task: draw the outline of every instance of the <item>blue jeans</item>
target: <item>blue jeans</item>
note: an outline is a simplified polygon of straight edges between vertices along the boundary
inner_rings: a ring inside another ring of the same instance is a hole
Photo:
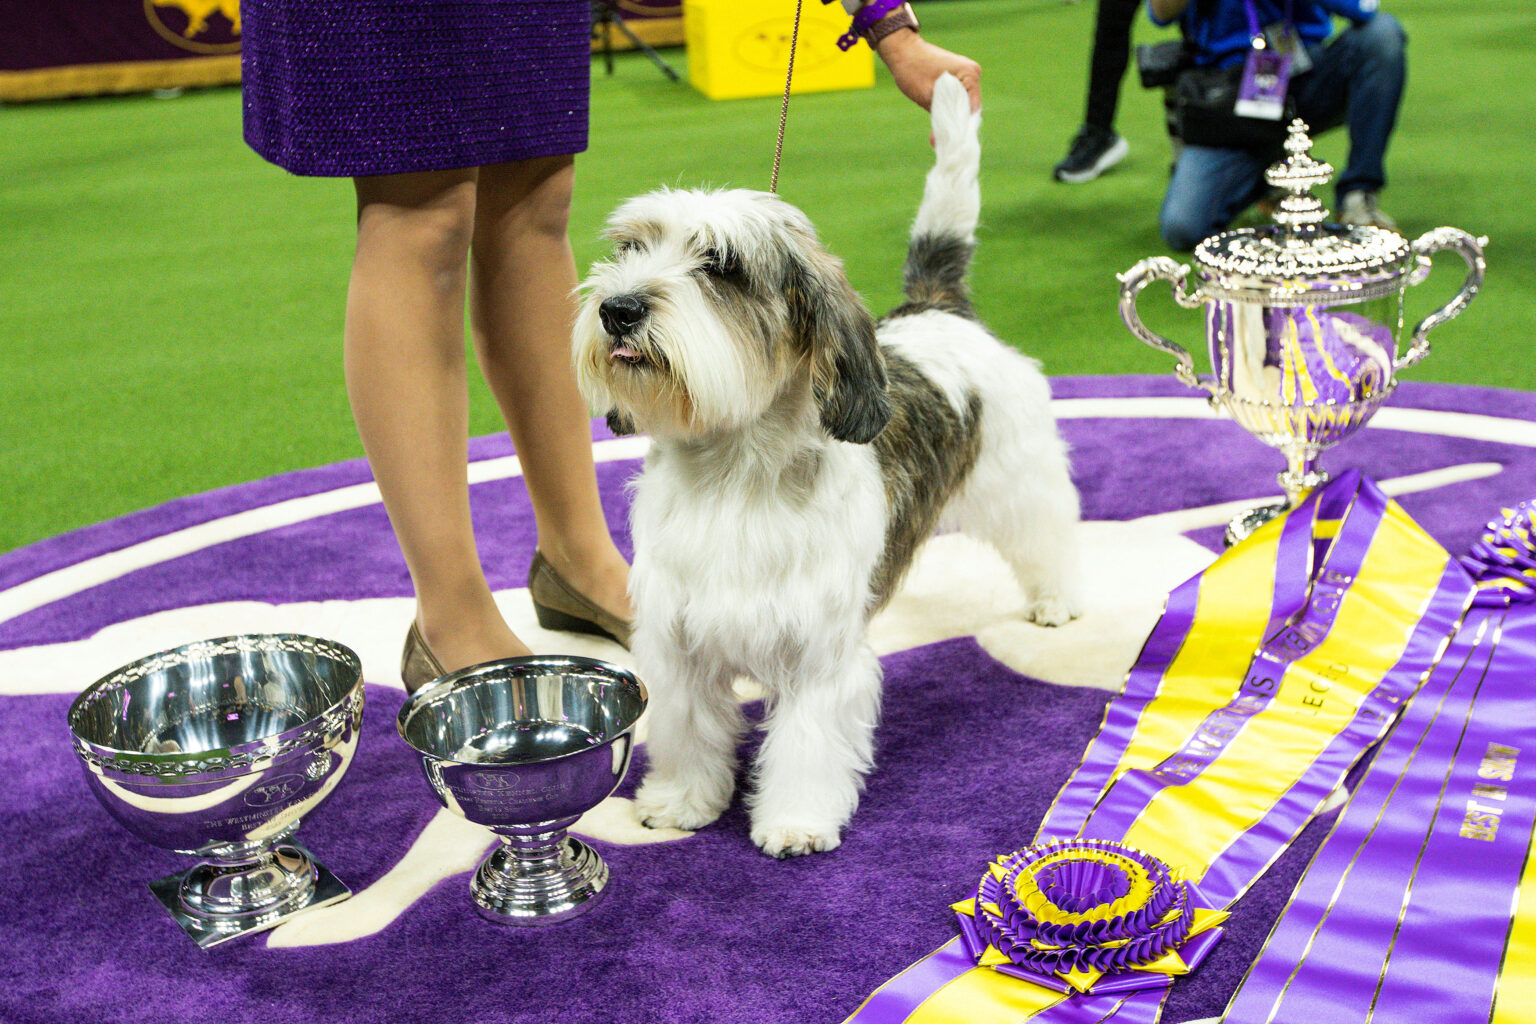
[[[1341,124],[1348,124],[1350,147],[1347,167],[1335,179],[1336,197],[1357,190],[1379,191],[1386,183],[1384,161],[1390,135],[1394,127],[1406,78],[1405,33],[1399,21],[1386,12],[1378,12],[1369,22],[1343,31],[1325,46],[1312,49],[1313,69],[1292,82],[1290,92],[1298,115],[1309,124],[1313,136]],[[1205,238],[1220,231],[1266,190],[1263,171],[1285,154],[1278,148],[1269,152],[1187,145],[1183,148],[1173,172],[1158,220],[1162,237],[1174,250],[1189,251]]]

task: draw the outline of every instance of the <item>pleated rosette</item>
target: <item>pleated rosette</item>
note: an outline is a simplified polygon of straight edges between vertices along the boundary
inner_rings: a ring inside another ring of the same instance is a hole
[[[1220,932],[1216,927],[1227,915],[1205,905],[1195,887],[1157,858],[1123,844],[1100,840],[1069,840],[1027,847],[996,859],[981,878],[974,898],[955,905],[966,947],[978,965],[1061,991],[1122,991],[1166,983],[1166,976],[1185,973],[1203,957]]]
[[[1526,501],[1512,508],[1501,508],[1500,516],[1489,521],[1482,535],[1459,561],[1472,576],[1478,588],[1477,604],[1493,604],[1505,599],[1517,603],[1536,601],[1536,543],[1533,538],[1536,501]]]

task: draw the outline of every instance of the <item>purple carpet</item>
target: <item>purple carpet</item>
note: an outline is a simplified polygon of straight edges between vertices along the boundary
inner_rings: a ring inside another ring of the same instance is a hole
[[[13,780],[0,801],[0,906],[0,1021],[10,1024],[135,1021],[390,1024],[598,1022],[837,1024],[877,985],[953,936],[951,902],[965,897],[987,859],[1025,843],[1098,725],[1107,694],[1031,681],[996,663],[965,637],[886,657],[887,696],[876,770],[843,846],[832,854],[776,863],[752,848],[739,807],[693,838],[651,846],[599,845],[615,876],[611,895],[588,916],[552,931],[496,930],[471,914],[464,876],[444,881],[383,932],[346,945],[269,950],[259,937],[201,952],[175,928],[144,883],[188,865],[187,858],[150,848],[121,829],[89,795],[67,740],[65,694],[0,697],[0,775]],[[290,525],[149,566],[0,622],[0,651],[87,638],[103,627],[158,610],[230,600],[286,601],[406,596],[410,590],[381,508],[375,505]],[[1412,384],[1401,387],[1391,410],[1508,417],[1511,443],[1455,436],[1478,433],[1473,421],[1435,414],[1407,429],[1372,428],[1324,457],[1328,469],[1358,466],[1379,481],[1473,464],[1496,464],[1476,478],[1404,493],[1401,505],[1454,554],[1465,550],[1498,507],[1536,496],[1536,394]],[[1149,417],[1064,419],[1087,519],[1119,520],[1272,493],[1280,459],[1226,421]],[[392,724],[403,697],[396,688],[372,685],[357,759],[337,793],[304,823],[300,836],[355,891],[387,872],[437,809]],[[186,498],[0,556],[0,594],[52,571],[214,518],[368,480],[366,466],[353,461]],[[1238,906],[1225,938],[1199,971],[1176,984],[1164,1017],[1170,1024],[1220,1014],[1322,833],[1317,823]],[[523,587],[534,533],[524,491],[518,478],[473,488],[484,559],[496,588]],[[1192,395],[1170,379],[1074,378],[1054,381],[1058,399]],[[626,550],[624,483],[636,462],[599,467],[610,518]],[[509,453],[504,439],[478,439],[471,449],[476,460]],[[1195,539],[1214,545],[1218,530],[1203,529]]]

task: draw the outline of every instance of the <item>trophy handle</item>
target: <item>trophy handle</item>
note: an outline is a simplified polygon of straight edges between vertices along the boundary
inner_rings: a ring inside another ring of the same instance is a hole
[[[1429,353],[1430,345],[1427,335],[1434,328],[1460,314],[1480,290],[1485,274],[1484,246],[1488,243],[1487,237],[1477,238],[1457,228],[1441,227],[1428,232],[1411,243],[1411,249],[1421,263],[1421,271],[1413,276],[1412,283],[1417,284],[1427,276],[1430,262],[1429,255],[1435,252],[1449,250],[1459,253],[1468,264],[1469,272],[1460,290],[1450,302],[1425,318],[1416,326],[1407,351],[1397,364],[1399,368],[1412,367]]]
[[[1214,396],[1218,389],[1212,380],[1199,378],[1195,373],[1193,359],[1186,349],[1174,342],[1151,331],[1140,318],[1136,305],[1137,296],[1147,286],[1157,280],[1169,280],[1175,302],[1185,308],[1196,308],[1204,304],[1198,295],[1185,292],[1185,280],[1190,268],[1168,257],[1162,256],[1143,259],[1126,272],[1116,277],[1121,283],[1119,310],[1123,320],[1129,329],[1140,341],[1176,357],[1175,375],[1188,387],[1202,388]]]

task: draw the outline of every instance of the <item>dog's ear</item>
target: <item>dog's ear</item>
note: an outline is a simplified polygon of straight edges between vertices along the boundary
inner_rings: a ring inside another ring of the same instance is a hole
[[[794,331],[811,358],[812,382],[823,425],[835,439],[863,444],[872,441],[891,419],[884,359],[876,341],[874,320],[848,282],[839,261],[822,251],[794,259],[786,289]]]
[[[629,436],[637,432],[634,422],[617,409],[611,409],[606,413],[605,420],[609,430],[616,436]]]

